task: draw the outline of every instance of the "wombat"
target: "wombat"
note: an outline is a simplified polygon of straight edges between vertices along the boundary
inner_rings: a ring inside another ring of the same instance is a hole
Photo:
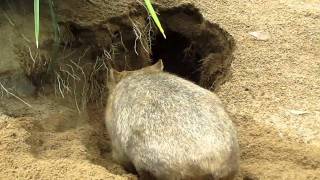
[[[169,180],[192,179],[196,180],[207,179],[233,179],[238,170],[239,162],[239,150],[236,132],[232,122],[223,107],[221,102],[215,94],[195,84],[177,76],[164,72],[161,59],[156,64],[134,71],[125,71],[121,72],[111,69],[107,80],[109,91],[108,101],[106,111],[106,125],[111,140],[112,148],[112,156],[114,160],[122,165],[127,169],[134,168],[140,177],[140,179],[154,179]]]

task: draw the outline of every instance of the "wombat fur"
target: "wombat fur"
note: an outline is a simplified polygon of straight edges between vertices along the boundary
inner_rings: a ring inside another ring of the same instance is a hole
[[[139,70],[118,72],[111,69],[108,78],[109,95],[106,112],[106,124],[112,145],[112,155],[115,161],[121,164],[127,169],[134,168],[138,173],[141,179],[154,179],[169,180],[192,179],[196,180],[207,179],[233,179],[238,170],[239,162],[239,149],[237,140],[236,131],[219,98],[213,93],[184,79],[168,73],[163,72],[163,65],[161,60],[155,64]]]

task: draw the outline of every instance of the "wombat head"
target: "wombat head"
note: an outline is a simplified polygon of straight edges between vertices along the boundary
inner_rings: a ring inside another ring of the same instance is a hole
[[[107,79],[107,85],[109,90],[112,90],[116,84],[120,82],[123,79],[129,76],[134,75],[142,74],[159,72],[163,71],[164,66],[162,61],[161,58],[158,62],[153,65],[142,68],[138,70],[130,71],[124,71],[120,72],[116,70],[111,68],[109,71]]]

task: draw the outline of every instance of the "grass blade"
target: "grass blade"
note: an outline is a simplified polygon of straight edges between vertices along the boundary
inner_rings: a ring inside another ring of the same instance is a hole
[[[156,13],[151,3],[151,0],[144,0],[145,3],[148,11],[153,19],[155,23],[159,29],[165,39],[166,39],[166,36],[160,22]]]
[[[41,0],[34,0],[34,17],[35,29],[35,33],[36,45],[38,49],[39,43],[39,39],[40,23],[39,17],[40,15],[40,9],[39,5],[40,7],[39,2]]]

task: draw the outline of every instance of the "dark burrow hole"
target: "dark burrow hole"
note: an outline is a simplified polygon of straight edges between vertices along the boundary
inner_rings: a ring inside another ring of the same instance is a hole
[[[179,76],[190,80],[196,83],[199,82],[200,78],[201,56],[198,52],[194,52],[194,49],[192,49],[191,41],[180,33],[168,30],[166,32],[167,39],[163,38],[162,34],[158,34],[155,39],[152,46],[152,55],[151,55],[153,63],[157,62],[160,59],[162,59],[164,64],[164,70],[168,72],[173,73]]]
[[[151,54],[152,63],[156,62],[160,59],[162,59],[164,63],[164,70],[171,73],[187,79],[205,88],[213,90],[226,81],[230,74],[230,69],[233,58],[233,53],[235,45],[233,37],[226,31],[217,24],[205,20],[197,8],[191,5],[182,5],[184,6],[168,9],[164,9],[160,10],[160,19],[165,31],[167,38],[165,39],[159,31],[152,42],[152,56]]]

